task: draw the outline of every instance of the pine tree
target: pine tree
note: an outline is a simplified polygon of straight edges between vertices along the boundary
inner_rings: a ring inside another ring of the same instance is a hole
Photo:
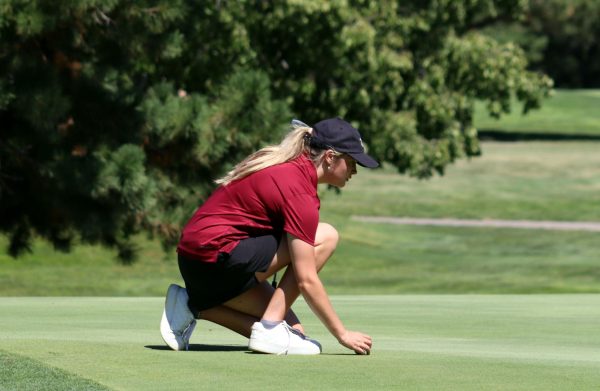
[[[57,4],[48,0],[6,0],[0,6],[0,230],[10,235],[10,254],[17,255],[27,248],[33,234],[41,235],[62,249],[68,249],[74,239],[116,247],[122,260],[132,260],[135,254],[131,236],[142,231],[160,237],[168,249],[177,240],[181,226],[214,186],[214,180],[251,151],[280,138],[293,114],[309,124],[337,114],[358,125],[373,155],[396,166],[399,171],[425,178],[439,172],[457,158],[480,154],[472,119],[474,99],[483,99],[496,116],[508,111],[512,94],[524,102],[525,111],[536,107],[552,85],[547,77],[526,71],[525,56],[516,45],[499,43],[476,32],[477,28],[500,18],[516,18],[525,11],[526,2],[517,0],[429,1],[277,1],[198,2],[190,0],[163,1],[81,0]]]

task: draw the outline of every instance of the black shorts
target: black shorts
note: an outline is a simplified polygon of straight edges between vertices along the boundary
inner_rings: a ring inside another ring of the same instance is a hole
[[[209,263],[194,259],[189,259],[181,255],[178,256],[179,269],[184,280],[189,297],[188,305],[195,317],[199,319],[199,312],[214,307],[238,296],[258,284],[255,273],[267,271],[278,249],[280,238],[273,235],[244,239],[229,253],[219,253],[217,263]]]

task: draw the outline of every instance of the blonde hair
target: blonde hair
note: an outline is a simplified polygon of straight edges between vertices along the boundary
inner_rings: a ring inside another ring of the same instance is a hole
[[[215,181],[218,184],[226,186],[233,181],[240,179],[265,168],[292,160],[296,158],[306,151],[309,152],[311,160],[315,163],[319,160],[324,151],[315,152],[314,148],[310,148],[307,141],[312,132],[312,128],[304,125],[299,127],[294,127],[278,145],[267,146],[252,154],[239,163],[223,177]]]

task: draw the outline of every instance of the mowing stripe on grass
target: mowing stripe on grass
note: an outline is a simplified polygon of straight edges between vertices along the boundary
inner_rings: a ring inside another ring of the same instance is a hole
[[[497,119],[491,117],[487,111],[485,102],[476,102],[475,106],[474,121],[475,126],[479,129],[503,131],[514,134],[523,132],[530,134],[536,133],[546,135],[556,134],[561,135],[600,135],[600,113],[597,109],[600,104],[600,89],[582,89],[578,90],[556,89],[553,97],[543,100],[541,109],[530,111],[527,115],[523,115],[515,98],[513,97],[512,112]]]
[[[574,222],[552,221],[514,220],[495,220],[491,219],[477,220],[446,218],[423,218],[401,217],[379,216],[359,216],[351,216],[351,220],[373,223],[385,223],[403,225],[445,226],[460,227],[479,227],[502,228],[533,229],[558,230],[575,231],[587,231],[600,232],[600,223],[594,222]]]
[[[247,339],[201,319],[191,340],[192,350],[187,352],[174,352],[165,347],[158,329],[165,298],[45,297],[0,298],[0,346],[6,351],[28,357],[51,367],[59,368],[117,390],[201,390],[205,389],[282,390],[332,389],[349,390],[432,390],[449,391],[510,390],[600,390],[600,335],[597,331],[600,317],[600,295],[393,295],[385,296],[331,296],[334,306],[349,328],[366,332],[374,338],[374,350],[370,356],[356,356],[336,342],[301,299],[294,307],[310,335],[323,343],[323,354],[319,356],[277,356],[254,354],[247,351]]]
[[[42,391],[47,390],[108,390],[108,388],[84,378],[79,377],[59,369],[45,365],[35,360],[0,350],[0,390]]]

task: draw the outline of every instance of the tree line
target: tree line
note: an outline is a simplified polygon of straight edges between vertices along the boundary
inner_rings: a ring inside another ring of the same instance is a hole
[[[132,260],[136,254],[132,236],[143,231],[160,238],[168,249],[177,239],[181,225],[214,186],[214,180],[249,153],[280,138],[293,116],[310,124],[327,117],[341,116],[358,126],[371,155],[397,168],[399,172],[424,178],[443,173],[446,166],[457,159],[480,154],[477,131],[473,125],[473,102],[482,100],[496,117],[511,110],[511,99],[516,96],[524,112],[537,108],[553,87],[551,78],[529,66],[526,51],[510,40],[503,41],[489,32],[500,24],[521,23],[532,8],[525,0],[416,0],[404,1],[334,0],[330,1],[282,0],[199,1],[195,0],[78,0],[57,3],[49,0],[6,0],[0,6],[0,230],[10,238],[9,252],[15,256],[26,250],[34,234],[45,238],[64,251],[76,240],[115,247],[121,260]]]
[[[551,77],[558,88],[600,88],[600,25],[598,21],[600,17],[600,0],[530,0],[528,9],[519,20],[498,20],[494,23],[483,28],[482,31],[501,42],[514,41],[523,48],[529,63],[529,69],[540,71]]]

